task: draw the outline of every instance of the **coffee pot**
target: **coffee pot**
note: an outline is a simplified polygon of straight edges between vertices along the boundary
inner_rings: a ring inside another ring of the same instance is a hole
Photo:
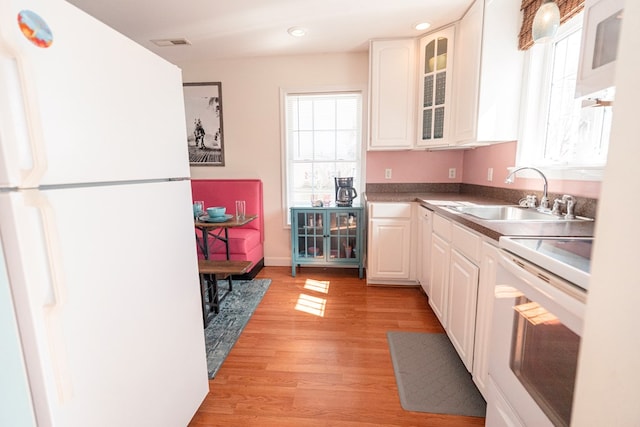
[[[352,206],[352,202],[357,196],[357,192],[353,186],[353,177],[344,177],[340,178],[336,177],[335,180],[335,193],[336,206],[341,207],[348,207]]]

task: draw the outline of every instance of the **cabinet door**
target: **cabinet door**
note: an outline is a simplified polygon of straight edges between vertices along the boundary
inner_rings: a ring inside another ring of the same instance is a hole
[[[431,295],[430,282],[430,262],[431,242],[432,224],[431,224],[433,212],[425,208],[421,207],[418,209],[419,215],[418,219],[419,235],[419,240],[418,247],[419,247],[417,264],[418,272],[418,280],[425,293],[429,296]]]
[[[329,261],[347,260],[352,261],[359,258],[361,252],[359,246],[360,245],[358,229],[360,221],[359,211],[329,211],[327,220],[328,228],[328,243],[329,247],[327,255]]]
[[[431,264],[430,281],[431,293],[429,296],[429,303],[444,328],[447,328],[447,298],[449,275],[450,253],[450,244],[446,241],[436,234],[433,234],[431,244]]]
[[[370,51],[370,131],[369,150],[407,149],[413,146],[415,138],[415,97],[416,43],[415,39],[400,39],[398,40],[377,40],[371,42]]]
[[[455,90],[454,139],[456,143],[471,145],[493,142],[515,140],[518,136],[519,114],[524,53],[518,50],[516,43],[520,27],[520,3],[512,0],[494,0],[490,1],[476,1],[458,24],[456,31],[456,43],[454,81]]]
[[[451,249],[450,272],[448,296],[447,333],[468,371],[472,372],[477,297],[479,268],[454,249]]]
[[[458,141],[465,141],[474,140],[476,136],[478,101],[480,86],[480,69],[482,38],[482,26],[484,1],[476,1],[471,7],[460,22],[458,26],[456,35],[457,47],[455,54],[456,64],[455,76],[454,80],[456,101],[454,108],[455,112],[454,139]],[[493,76],[494,79],[500,76]]]
[[[324,236],[324,211],[302,210],[304,211],[297,210],[293,212],[294,218],[291,226],[296,228],[292,232],[292,238],[293,251],[297,258],[314,259],[323,259],[325,255]]]
[[[410,279],[410,238],[411,220],[385,219],[371,219],[371,223],[367,274],[373,278],[396,279]]]
[[[451,27],[424,37],[420,40],[420,53],[418,119],[418,137],[417,146],[443,145],[449,143],[451,107],[453,75],[454,41],[455,27]]]
[[[473,369],[472,373],[474,381],[479,390],[487,400],[488,390],[488,373],[489,351],[492,317],[494,293],[496,282],[496,270],[499,254],[499,249],[494,245],[487,243],[483,243],[480,268],[480,275],[478,289],[475,335]]]

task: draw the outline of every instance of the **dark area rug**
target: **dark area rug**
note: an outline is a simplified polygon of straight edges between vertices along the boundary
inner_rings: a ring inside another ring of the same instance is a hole
[[[264,296],[271,283],[271,279],[256,279],[248,281],[233,281],[233,291],[226,296],[221,303],[220,312],[211,319],[204,331],[206,347],[208,372],[210,379],[214,378],[219,369],[237,340],[260,302]],[[228,280],[219,280],[219,288],[222,293],[227,292]]]
[[[481,417],[486,417],[486,403],[477,388],[446,334],[435,333],[396,332],[390,331],[387,335],[402,407],[409,411]]]

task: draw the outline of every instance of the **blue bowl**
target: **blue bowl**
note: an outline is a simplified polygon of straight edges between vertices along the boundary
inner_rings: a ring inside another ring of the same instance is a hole
[[[226,208],[224,207],[210,207],[206,209],[207,213],[210,218],[219,217],[224,217],[226,212]]]

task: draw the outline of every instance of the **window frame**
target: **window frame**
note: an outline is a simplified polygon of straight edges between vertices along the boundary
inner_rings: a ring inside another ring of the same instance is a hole
[[[558,33],[553,41],[541,44],[536,44],[526,51],[525,58],[521,111],[521,123],[519,139],[517,146],[515,166],[509,170],[524,166],[533,166],[543,171],[549,179],[597,181],[602,180],[605,165],[559,165],[541,164],[537,161],[540,147],[535,147],[536,141],[542,141],[546,139],[547,127],[547,118],[549,106],[552,65],[554,53],[553,48],[556,41],[565,35],[582,27],[583,12],[561,25]],[[537,174],[523,170],[520,175],[527,178],[535,178]],[[532,162],[531,158],[535,157],[536,161]]]
[[[361,129],[360,144],[360,171],[359,176],[355,177],[356,185],[356,189],[359,197],[364,197],[366,173],[366,154],[368,131],[368,99],[366,86],[358,85],[342,85],[338,86],[303,87],[299,88],[280,88],[280,122],[281,144],[281,162],[282,168],[281,181],[281,185],[283,220],[283,228],[290,229],[291,225],[288,198],[289,162],[287,140],[287,97],[295,95],[336,95],[342,93],[358,93],[361,97],[361,121],[360,125]]]

